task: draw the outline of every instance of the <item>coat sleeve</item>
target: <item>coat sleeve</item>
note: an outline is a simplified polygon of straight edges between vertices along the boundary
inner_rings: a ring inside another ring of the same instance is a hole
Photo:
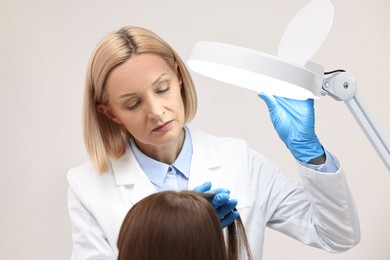
[[[95,219],[79,199],[70,186],[68,193],[68,209],[71,221],[73,245],[72,255],[71,260],[115,260],[116,256],[102,230]]]
[[[256,159],[258,156],[256,152],[252,150],[252,155],[251,166],[254,174],[259,174],[261,180],[266,181],[267,187],[258,193],[263,199],[260,205],[263,215],[268,227],[279,231],[308,245],[320,248],[333,253],[346,251],[356,245],[360,240],[360,232],[358,216],[354,201],[346,180],[342,167],[334,174],[326,174],[298,165],[299,171],[303,180],[299,184],[295,179],[289,178],[282,174],[278,168],[271,163]]]

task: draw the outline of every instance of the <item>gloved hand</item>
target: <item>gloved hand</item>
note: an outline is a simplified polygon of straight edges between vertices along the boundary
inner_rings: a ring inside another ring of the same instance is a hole
[[[239,215],[238,211],[232,211],[236,206],[238,202],[236,199],[229,199],[230,191],[226,189],[222,188],[215,189],[210,191],[212,185],[211,182],[206,182],[200,186],[195,187],[193,191],[197,192],[210,193],[216,194],[210,202],[216,211],[217,215],[220,220],[222,228],[224,228],[233,222]]]
[[[314,114],[314,99],[300,100],[291,99],[268,95],[264,93],[258,93],[258,96],[265,101],[269,111],[271,120],[279,136],[296,159],[304,163],[308,163],[312,159],[317,158],[324,155],[324,150],[319,141],[315,133],[315,128],[314,123],[315,119]]]

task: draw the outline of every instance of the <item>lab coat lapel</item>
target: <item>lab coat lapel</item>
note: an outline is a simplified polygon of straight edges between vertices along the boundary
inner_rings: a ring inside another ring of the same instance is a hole
[[[189,127],[190,133],[192,139],[193,149],[193,154],[191,164],[190,179],[189,177],[188,189],[191,190],[195,187],[203,184],[204,182],[209,181],[213,182],[215,177],[215,172],[219,167],[221,163],[212,136],[191,127]]]
[[[126,153],[118,160],[113,162],[112,166],[115,177],[116,183],[119,186],[124,186],[128,190],[127,194],[131,203],[134,204],[145,197],[151,194],[156,192],[156,190],[140,166],[133,153],[129,145]]]

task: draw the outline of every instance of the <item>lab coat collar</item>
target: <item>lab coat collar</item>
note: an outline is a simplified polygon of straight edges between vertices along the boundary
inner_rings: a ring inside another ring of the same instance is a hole
[[[217,168],[221,165],[220,159],[215,143],[214,143],[216,139],[211,135],[201,131],[195,128],[189,127],[193,145],[193,154],[191,166],[190,176],[188,185],[188,189],[191,190],[197,186],[202,185],[204,182],[209,181],[213,182],[214,178],[213,170]]]
[[[112,168],[115,178],[117,185],[129,185],[134,184],[137,182],[139,173],[143,173],[141,168],[136,159],[130,147],[131,146],[128,146],[124,155],[117,160],[116,161],[112,161]]]
[[[133,205],[134,204],[143,198],[157,191],[146,175],[142,170],[129,146],[125,154],[121,158],[117,160],[112,162],[112,171],[113,171],[116,183],[119,186],[124,186],[132,191],[131,196],[127,197]]]
[[[215,168],[220,166],[220,159],[217,151],[214,142],[213,136],[190,126],[188,127],[192,139],[193,149],[193,157],[201,162],[208,168]]]
[[[191,163],[191,168],[188,189],[190,189],[201,184],[206,181],[211,181],[210,170],[220,166],[220,160],[212,136],[192,127],[188,127],[192,139],[193,149],[193,155]],[[142,193],[152,193],[156,191],[153,185],[149,180],[137,161],[129,145],[127,148],[126,153],[120,158],[111,163],[117,186],[118,185],[134,185],[134,188],[138,187],[142,189]]]

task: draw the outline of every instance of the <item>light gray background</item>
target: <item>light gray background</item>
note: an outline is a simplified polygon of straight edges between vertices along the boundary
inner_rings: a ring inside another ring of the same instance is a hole
[[[158,33],[174,47],[185,61],[188,57],[193,43],[200,40],[215,40],[243,46],[276,55],[278,43],[285,28],[292,17],[308,0],[244,0],[150,1],[45,0],[29,1],[0,0],[0,113],[1,117],[0,138],[0,206],[0,259],[8,260],[15,259],[69,259],[71,250],[71,235],[66,203],[67,182],[66,175],[67,170],[87,160],[82,138],[81,117],[81,106],[87,62],[95,45],[107,33],[129,24],[146,27]],[[302,245],[298,242],[271,230],[267,230],[264,259],[315,259],[356,260],[365,259],[390,260],[389,236],[390,202],[390,174],[378,157],[344,104],[326,97],[316,101],[317,132],[324,146],[337,154],[342,161],[360,213],[362,236],[361,243],[347,253],[335,255]],[[386,135],[390,137],[390,85],[389,81],[390,37],[390,2],[386,0],[334,0],[335,12],[334,24],[328,38],[312,61],[325,65],[326,70],[344,68],[353,74],[358,83],[358,90]],[[199,96],[199,110],[193,124],[214,134],[245,138],[250,144],[280,166],[288,174],[298,178],[294,161],[272,128],[265,106],[255,93],[223,84],[194,74]]]

